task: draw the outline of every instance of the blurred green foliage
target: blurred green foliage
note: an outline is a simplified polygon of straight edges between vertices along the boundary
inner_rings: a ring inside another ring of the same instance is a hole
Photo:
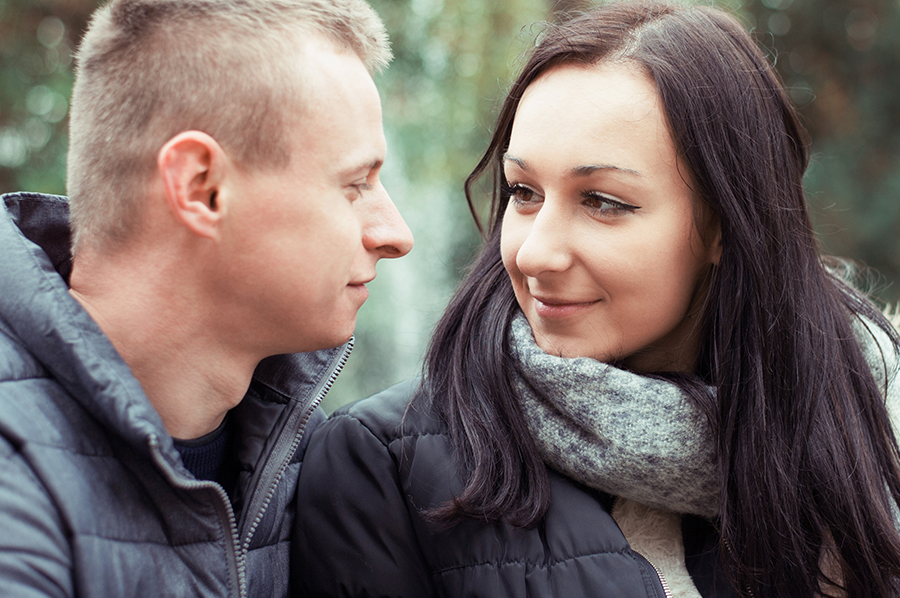
[[[64,192],[68,101],[72,83],[72,53],[86,21],[96,3],[90,1],[62,0],[37,2],[33,0],[0,0],[0,192],[23,190],[57,193]]]
[[[479,243],[462,191],[462,182],[486,146],[495,109],[521,60],[541,28],[529,24],[554,17],[556,13],[585,6],[577,0],[371,0],[390,32],[396,59],[387,72],[377,77],[384,104],[389,156],[382,178],[416,236],[417,248],[405,259],[381,264],[369,301],[360,312],[356,351],[327,399],[327,410],[415,374],[431,330]],[[875,0],[723,0],[718,3],[734,11],[756,35],[784,79],[812,134],[814,157],[805,181],[816,226],[827,252],[855,259],[881,273],[872,280],[872,292],[884,302],[900,302],[900,2]],[[67,100],[72,83],[72,51],[96,2],[92,0],[0,0],[0,192],[23,190],[64,193]]]
[[[884,301],[900,301],[900,34],[900,3],[871,0],[836,1],[764,0],[747,6],[750,22],[762,35],[762,42],[770,48],[777,66],[812,135],[814,155],[805,182],[818,233],[829,253],[852,258],[880,272],[882,279],[873,281],[873,292]]]

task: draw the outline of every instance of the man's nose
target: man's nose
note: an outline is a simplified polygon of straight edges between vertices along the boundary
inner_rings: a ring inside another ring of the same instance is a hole
[[[400,214],[384,187],[379,184],[379,188],[371,190],[365,213],[362,218],[363,222],[363,244],[366,250],[375,253],[380,258],[398,258],[404,256],[412,249],[414,241],[412,233]]]

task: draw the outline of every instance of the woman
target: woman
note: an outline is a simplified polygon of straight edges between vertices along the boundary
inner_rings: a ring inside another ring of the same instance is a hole
[[[807,137],[775,73],[735,20],[715,9],[626,2],[600,8],[546,32],[504,102],[490,146],[467,183],[467,197],[482,175],[494,181],[486,245],[436,329],[422,383],[408,382],[339,412],[313,436],[301,475],[292,584],[296,595],[399,596],[662,596],[665,577],[628,543],[647,545],[663,558],[662,540],[677,539],[673,560],[691,574],[676,596],[891,596],[900,592],[900,541],[894,519],[900,492],[899,452],[887,408],[899,402],[897,373],[898,337],[881,315],[823,264],[810,224],[800,182],[808,160]],[[666,537],[646,542],[646,531]]]

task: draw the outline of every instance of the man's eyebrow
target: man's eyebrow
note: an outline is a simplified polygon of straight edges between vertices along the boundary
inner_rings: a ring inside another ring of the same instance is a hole
[[[382,158],[375,158],[370,160],[361,162],[354,166],[348,167],[340,172],[340,176],[345,177],[364,172],[368,173],[369,172],[380,169],[384,162]]]
[[[569,176],[574,177],[586,177],[591,175],[598,171],[611,170],[640,177],[644,176],[641,172],[632,169],[606,164],[592,164],[590,165],[585,165],[572,168],[569,172]],[[504,161],[509,161],[514,163],[521,169],[526,172],[530,171],[528,163],[524,160],[508,153],[503,156]]]

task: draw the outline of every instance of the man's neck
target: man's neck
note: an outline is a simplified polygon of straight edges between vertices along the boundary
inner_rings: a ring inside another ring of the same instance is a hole
[[[74,263],[70,292],[91,316],[110,340],[141,384],[150,401],[159,413],[169,434],[180,439],[198,438],[216,429],[228,411],[239,403],[246,392],[258,359],[230,348],[220,335],[223,323],[215,321],[215,308],[194,292],[198,286],[178,275],[184,268],[169,268],[157,261],[157,268],[124,268],[114,260],[79,259]]]

